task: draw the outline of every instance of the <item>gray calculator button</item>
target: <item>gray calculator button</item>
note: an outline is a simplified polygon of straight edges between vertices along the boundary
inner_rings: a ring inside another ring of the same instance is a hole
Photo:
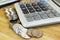
[[[28,15],[30,14],[25,14],[26,19],[27,18],[32,17]]]
[[[35,20],[40,20],[42,18],[38,15],[34,15],[33,18]]]
[[[54,9],[50,6],[47,8],[50,10]]]
[[[28,17],[30,18],[26,18],[28,22],[30,22],[34,20],[32,17]]]
[[[30,22],[34,20],[32,16],[33,15],[28,14],[25,14],[25,16],[28,22]]]
[[[44,13],[42,12],[38,14],[40,15],[42,19],[45,19],[49,17]]]
[[[32,13],[31,16],[32,16],[34,20],[40,20],[41,18],[38,13]]]
[[[56,17],[60,17],[60,14],[58,13],[54,13]]]
[[[59,13],[56,13],[58,12],[54,10],[50,11],[57,17],[59,17],[60,15]]]
[[[57,13],[57,11],[53,10],[50,11],[53,13]]]
[[[52,13],[49,13],[47,14],[50,18],[55,17]]]
[[[50,7],[50,5],[46,3],[45,5],[48,7],[49,5]]]
[[[55,17],[54,14],[49,11],[46,11],[46,15],[51,18]]]

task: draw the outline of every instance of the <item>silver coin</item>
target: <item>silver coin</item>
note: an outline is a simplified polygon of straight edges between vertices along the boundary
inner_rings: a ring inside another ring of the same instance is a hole
[[[33,36],[39,38],[40,36],[41,38],[43,33],[37,30],[33,30],[32,33]]]
[[[43,33],[41,31],[33,29],[28,29],[27,34],[28,35],[31,37],[38,37],[36,38],[42,37]]]
[[[32,37],[32,33],[33,29],[28,29],[27,31],[27,35],[30,35],[28,36]]]

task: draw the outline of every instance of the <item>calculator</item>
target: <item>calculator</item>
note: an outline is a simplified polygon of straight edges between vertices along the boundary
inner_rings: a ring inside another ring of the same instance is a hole
[[[18,0],[0,0],[0,6],[13,2]]]
[[[49,24],[59,23],[60,21],[60,7],[55,4],[52,0],[45,0],[45,2],[42,2],[37,0],[37,2],[25,2],[27,3],[23,2],[25,3],[21,2],[15,3],[15,8],[17,12],[19,19],[24,27],[28,28],[31,27],[41,26]]]

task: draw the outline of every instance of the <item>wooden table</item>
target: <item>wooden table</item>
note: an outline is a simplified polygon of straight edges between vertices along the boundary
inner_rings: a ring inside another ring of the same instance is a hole
[[[38,28],[32,28],[34,29],[41,30],[43,32],[43,36],[41,38],[37,38],[25,39],[22,38],[18,35],[12,30],[9,28],[9,22],[4,11],[4,8],[8,8],[13,7],[15,6],[12,4],[1,8],[0,9],[0,40],[60,40],[60,24],[56,24],[44,26],[36,27]]]

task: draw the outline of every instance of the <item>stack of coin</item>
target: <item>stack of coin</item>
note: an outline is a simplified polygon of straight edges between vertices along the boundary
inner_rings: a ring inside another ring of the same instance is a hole
[[[10,22],[12,19],[12,17],[10,12],[8,8],[5,8],[6,15]]]
[[[33,29],[28,29],[27,34],[28,35],[31,37],[38,37],[36,38],[42,37],[42,35],[43,33],[37,30]]]
[[[15,10],[13,9],[15,8],[5,8],[6,16],[8,17],[9,21],[12,21],[13,19],[13,21],[18,19],[18,17]]]
[[[28,29],[24,28],[21,24],[17,23],[16,24],[10,23],[11,28],[10,26],[10,28],[14,30],[16,33],[17,35],[18,33],[21,37],[26,38],[32,38],[33,37],[38,38],[42,37],[42,32],[38,30],[32,29]]]

